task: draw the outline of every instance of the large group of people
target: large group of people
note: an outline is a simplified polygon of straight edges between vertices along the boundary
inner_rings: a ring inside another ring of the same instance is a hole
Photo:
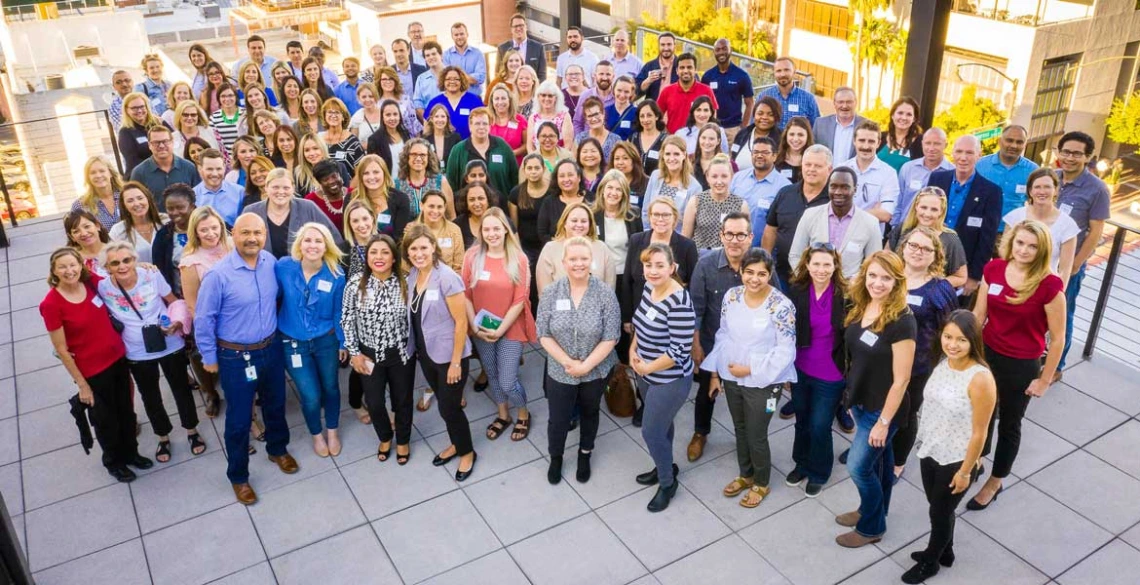
[[[905,96],[894,102],[885,128],[860,116],[852,89],[834,91],[835,114],[822,117],[814,95],[797,87],[791,59],[775,61],[775,85],[756,94],[748,75],[733,62],[729,40],[716,41],[714,66],[704,73],[668,32],[658,37],[659,55],[642,65],[619,30],[609,53],[600,59],[572,26],[550,79],[542,45],[527,35],[527,18],[515,14],[492,73],[460,22],[450,27],[452,47],[425,40],[420,22],[408,26],[408,38],[370,49],[371,67],[345,57],[342,78],[326,66],[322,49],[290,40],[279,62],[257,34],[247,38],[248,55],[227,70],[198,45],[189,48],[193,83],[165,82],[160,58],[146,56],[142,83],[116,72],[114,110],[125,177],[105,157],[92,158],[85,167],[86,190],[63,222],[69,245],[50,255],[49,292],[39,307],[56,351],[89,408],[108,473],[124,483],[155,462],[139,453],[132,396],[137,387],[158,441],[153,457],[161,464],[171,460],[171,422],[158,390],[159,368],[168,381],[192,456],[210,449],[198,432],[193,390],[203,393],[206,417],[224,414],[228,477],[239,503],[256,503],[247,463],[257,441],[283,473],[296,473],[285,415],[287,378],[296,390],[314,451],[323,458],[340,454],[340,368],[347,368],[349,406],[376,433],[376,460],[410,461],[413,418],[437,404],[451,443],[431,461],[439,467],[457,458],[456,481],[472,476],[478,459],[465,409],[468,378],[498,406],[485,437],[524,441],[534,425],[530,401],[548,398],[549,482],[562,482],[567,433],[579,427],[575,481],[589,482],[603,395],[628,392],[653,468],[630,479],[657,489],[647,509],[663,511],[677,492],[679,468],[672,454],[678,413],[697,387],[688,461],[702,459],[718,397],[724,396],[733,423],[739,472],[722,491],[748,509],[761,505],[773,485],[768,429],[772,417],[795,418],[794,463],[784,482],[816,498],[834,471],[832,421],[853,438],[844,460],[859,494],[859,508],[836,516],[839,546],[856,548],[880,541],[886,531],[892,488],[914,450],[930,506],[931,536],[902,581],[915,584],[953,563],[954,511],[993,451],[991,472],[967,507],[980,511],[996,501],[1016,460],[1025,407],[1061,378],[1080,281],[1108,216],[1108,189],[1088,168],[1094,140],[1082,132],[1067,132],[1057,144],[1058,168],[1039,168],[1023,156],[1027,130],[1014,124],[1003,129],[999,151],[984,158],[976,136],[957,137],[946,160],[947,132],[921,128],[917,102]],[[526,387],[518,373],[529,343],[542,347],[543,387]],[[416,363],[428,386],[415,398]]]

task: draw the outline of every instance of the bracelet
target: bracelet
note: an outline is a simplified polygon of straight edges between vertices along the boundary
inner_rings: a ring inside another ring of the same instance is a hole
[[[972,474],[972,472],[964,472],[960,471],[956,473],[956,476],[960,476],[962,477],[969,478]]]

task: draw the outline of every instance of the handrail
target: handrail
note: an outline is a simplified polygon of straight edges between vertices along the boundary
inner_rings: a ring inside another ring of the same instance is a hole
[[[1105,271],[1101,281],[1098,296],[1089,325],[1087,336],[1082,353],[1083,359],[1089,359],[1093,354],[1114,280],[1127,233],[1140,234],[1140,227],[1131,226],[1109,219],[1106,223],[1116,228],[1105,267]]]

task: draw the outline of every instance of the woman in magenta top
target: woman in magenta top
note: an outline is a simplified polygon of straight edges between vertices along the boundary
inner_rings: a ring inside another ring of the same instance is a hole
[[[1063,281],[1050,271],[1051,235],[1048,227],[1032,219],[1015,224],[1001,245],[1001,256],[985,265],[977,301],[973,310],[982,326],[986,357],[997,384],[998,405],[990,422],[983,455],[988,454],[994,433],[994,417],[999,418],[997,445],[994,451],[991,475],[978,493],[966,506],[971,510],[982,510],[995,500],[1003,489],[1002,480],[1008,476],[1018,452],[1021,438],[1021,421],[1031,398],[1044,396],[1053,379],[1064,347],[1066,308]],[[1045,350],[1047,332],[1049,336],[1048,351],[1043,369],[1039,358]]]
[[[535,324],[529,304],[530,278],[529,263],[509,222],[500,208],[492,207],[483,215],[475,243],[465,255],[462,272],[466,298],[469,328],[490,384],[490,393],[498,408],[498,416],[487,429],[488,439],[497,439],[512,422],[509,408],[517,408],[517,421],[511,435],[511,440],[520,441],[528,436],[530,423],[526,392],[518,378],[519,361],[526,342],[534,342],[537,338]],[[492,323],[501,320],[497,327]]]
[[[48,284],[51,288],[38,307],[53,346],[66,370],[78,388],[78,401],[92,409],[90,417],[103,454],[102,461],[109,473],[120,482],[131,482],[137,477],[126,465],[144,469],[150,468],[154,463],[137,452],[136,426],[125,347],[121,338],[113,327],[105,305],[98,295],[96,287],[99,278],[86,268],[80,253],[71,248],[60,248],[50,255]]]
[[[526,118],[517,112],[517,99],[512,91],[505,85],[499,84],[492,89],[490,95],[490,103],[492,115],[491,135],[502,138],[512,149],[520,166],[524,155],[527,154],[526,139],[528,126]]]
[[[834,458],[830,424],[846,386],[844,378],[845,356],[843,325],[846,316],[845,281],[837,251],[828,244],[815,245],[802,257],[786,293],[796,307],[797,352],[796,361],[797,381],[792,384],[791,403],[795,413],[795,431],[793,449],[795,468],[786,478],[787,486],[797,486],[806,481],[805,493],[810,497],[816,497],[830,478]]]

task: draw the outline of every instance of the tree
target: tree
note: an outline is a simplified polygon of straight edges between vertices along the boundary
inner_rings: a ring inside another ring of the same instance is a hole
[[[1108,137],[1115,142],[1122,144],[1140,146],[1140,90],[1122,99],[1120,98],[1115,99],[1106,122]]]
[[[896,32],[890,40],[888,48],[887,65],[893,72],[891,88],[891,95],[893,96],[898,94],[897,88],[902,76],[906,55],[909,33],[908,29],[902,28],[901,22],[899,27],[896,27]]]
[[[891,0],[849,0],[849,10],[855,17],[854,28],[849,38],[849,42],[853,44],[854,68],[854,80],[853,87],[857,96],[861,96],[864,82],[862,75],[864,50],[862,46],[866,40],[864,36],[866,31],[863,26],[864,21],[873,18],[875,11],[887,8],[891,5]]]
[[[933,119],[934,126],[944,129],[948,136],[947,154],[951,154],[954,141],[960,136],[1003,124],[1006,120],[1005,112],[990,99],[977,97],[977,87],[969,84],[962,91],[959,101]],[[983,152],[988,153],[995,151],[998,145],[998,137],[983,141]]]
[[[857,94],[860,101],[865,103],[871,101],[870,90],[866,81],[870,78],[872,65],[880,67],[879,85],[876,97],[881,95],[882,83],[885,72],[885,66],[888,62],[891,40],[897,33],[896,28],[886,19],[873,16],[862,21],[851,34],[857,39],[856,45],[851,47],[852,51],[858,50],[859,54],[855,56],[857,62],[862,63],[863,69],[856,74],[862,79],[862,93]]]
[[[672,0],[667,7],[664,20],[657,20],[644,11],[641,17],[642,24],[634,24],[630,34],[634,36],[638,27],[669,31],[678,37],[711,45],[721,37],[729,40],[735,52],[767,60],[773,56],[772,29],[760,21],[749,24],[734,18],[729,7],[717,9],[715,0]],[[646,37],[646,44],[641,48],[643,59],[653,59],[657,53],[656,37]]]

